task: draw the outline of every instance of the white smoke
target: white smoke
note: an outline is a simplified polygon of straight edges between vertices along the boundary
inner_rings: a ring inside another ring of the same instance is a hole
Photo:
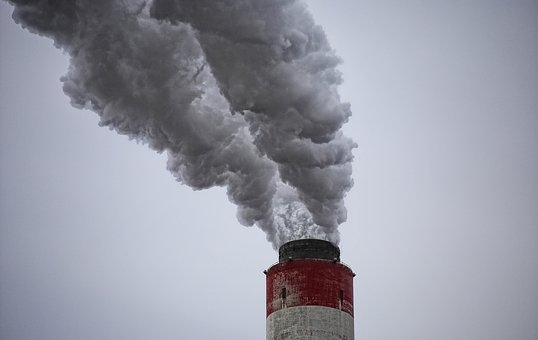
[[[14,5],[13,19],[32,32],[52,38],[56,45],[71,56],[68,73],[62,78],[64,90],[74,107],[91,109],[100,116],[100,124],[148,145],[153,149],[168,154],[168,168],[179,181],[195,189],[226,185],[229,199],[238,206],[238,220],[245,225],[259,225],[275,248],[292,239],[314,237],[338,243],[338,225],[347,219],[343,198],[352,185],[351,168],[353,142],[339,131],[350,115],[349,106],[340,102],[336,88],[341,79],[335,68],[339,61],[329,46],[321,28],[315,25],[302,2],[293,0],[155,0],[151,3],[139,1],[87,0],[60,1],[48,0],[7,0]]]

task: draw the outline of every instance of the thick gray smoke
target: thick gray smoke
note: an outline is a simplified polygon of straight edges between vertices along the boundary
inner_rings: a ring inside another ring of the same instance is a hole
[[[100,116],[100,124],[149,145],[152,149],[169,154],[168,168],[179,181],[195,189],[226,185],[230,200],[238,206],[238,220],[245,225],[259,225],[275,248],[289,240],[310,237],[325,239],[338,244],[338,225],[347,219],[343,198],[352,185],[351,174],[352,150],[356,145],[339,130],[351,114],[348,105],[340,102],[336,87],[342,80],[335,68],[339,61],[331,49],[321,28],[315,24],[301,1],[291,0],[156,0],[152,2],[112,0],[7,0],[14,5],[13,19],[32,32],[52,38],[56,46],[67,52],[71,58],[68,73],[62,78],[64,91],[70,98],[73,106],[93,110]]]

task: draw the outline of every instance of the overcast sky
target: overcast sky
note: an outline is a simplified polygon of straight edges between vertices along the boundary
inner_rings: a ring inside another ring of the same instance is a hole
[[[346,81],[339,90],[344,100],[350,102],[354,115],[344,131],[358,143],[354,164],[355,186],[347,197],[348,221],[340,227],[342,258],[358,274],[355,280],[356,338],[365,340],[420,339],[538,340],[538,1],[407,1],[309,0],[311,10],[344,62],[340,67]],[[278,259],[261,230],[240,226],[222,188],[196,192],[177,183],[165,168],[166,157],[97,125],[97,114],[72,108],[59,79],[67,71],[68,59],[50,41],[24,31],[10,19],[12,8],[2,0],[0,10],[0,338],[4,340],[123,339],[265,339],[265,277],[261,272]]]

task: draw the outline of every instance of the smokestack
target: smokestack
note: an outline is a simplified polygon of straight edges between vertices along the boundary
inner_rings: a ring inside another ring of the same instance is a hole
[[[340,249],[328,241],[313,239],[303,239],[289,242],[281,246],[279,250],[279,262],[269,268],[266,272],[266,310],[267,314],[266,329],[266,340],[300,339],[347,340],[354,340],[353,297],[353,279],[355,275],[350,268],[340,262]]]

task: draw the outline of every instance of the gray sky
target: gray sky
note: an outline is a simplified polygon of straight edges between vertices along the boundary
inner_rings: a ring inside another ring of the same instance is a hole
[[[347,197],[348,221],[340,227],[342,259],[358,273],[355,283],[356,338],[372,340],[407,339],[510,339],[533,340],[538,339],[538,34],[538,3],[534,1],[340,1],[310,0],[313,15],[324,28],[333,47],[345,62],[340,68],[346,81],[339,91],[355,113],[344,131],[358,143],[354,165],[355,186]],[[165,168],[165,157],[99,126],[96,114],[71,108],[58,80],[67,70],[67,57],[53,47],[51,41],[25,32],[10,20],[11,7],[0,1],[0,338],[8,340],[41,339],[263,339],[265,335],[265,278],[261,272],[278,258],[260,230],[240,226],[222,188],[196,192],[175,182]]]

